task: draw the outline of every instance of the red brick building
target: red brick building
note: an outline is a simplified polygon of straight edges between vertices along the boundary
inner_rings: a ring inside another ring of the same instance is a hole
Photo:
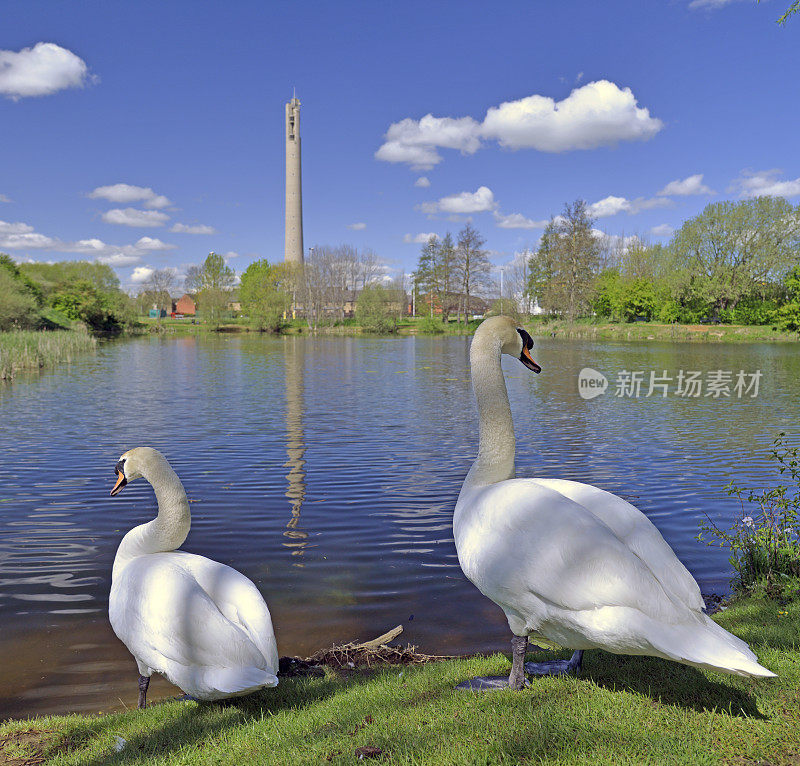
[[[185,293],[181,298],[173,302],[173,313],[183,314],[189,316],[196,316],[196,303],[192,297]]]

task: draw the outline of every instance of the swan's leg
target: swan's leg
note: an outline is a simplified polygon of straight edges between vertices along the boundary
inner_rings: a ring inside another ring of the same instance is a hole
[[[531,675],[559,675],[568,673],[574,671],[576,676],[580,673],[582,665],[583,650],[579,650],[574,652],[570,660],[555,660],[544,662],[528,662],[524,664],[525,673]]]
[[[519,636],[513,635],[511,640],[512,652],[512,668],[508,680],[508,684],[509,688],[517,690],[522,689],[525,683],[524,668],[524,661],[528,640],[527,636]]]
[[[146,706],[146,696],[150,680],[149,676],[140,675],[138,679],[139,696],[138,703],[138,708],[143,710]]]
[[[510,688],[518,690],[530,685],[524,676],[524,659],[528,641],[527,637],[514,635],[511,640],[512,648],[512,668],[509,676],[486,676],[473,678],[459,684],[455,689],[475,691],[487,691]]]

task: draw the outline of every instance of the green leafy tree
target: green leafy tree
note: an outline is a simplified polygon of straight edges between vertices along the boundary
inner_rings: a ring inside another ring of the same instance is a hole
[[[795,14],[800,12],[800,0],[794,0],[782,15],[778,18],[777,23],[781,25],[785,24],[788,19]],[[758,0],[759,3],[762,0]]]
[[[684,305],[704,305],[713,313],[733,308],[745,297],[757,292],[761,284],[778,281],[800,257],[800,206],[793,206],[783,198],[761,197],[754,199],[736,202],[728,201],[710,204],[698,215],[686,221],[676,233],[670,244],[677,276],[676,294]]]
[[[242,275],[239,295],[243,309],[255,326],[260,330],[276,332],[280,330],[284,322],[284,318],[291,305],[291,292],[286,292],[286,287],[292,288],[287,283],[285,271],[281,265],[270,265],[266,259],[252,262]]]
[[[778,309],[776,313],[776,326],[779,330],[794,332],[800,332],[800,265],[796,265],[790,271],[785,280],[785,285],[787,297],[785,304]]]
[[[198,309],[200,313],[210,324],[219,326],[231,294],[231,290],[235,281],[235,270],[225,264],[224,257],[211,251],[200,267],[194,267],[187,272],[186,290],[198,293]]]
[[[24,287],[19,280],[15,279],[10,271],[4,268],[0,268],[0,331],[5,331],[13,329],[32,329],[38,326],[40,321],[40,315],[39,308],[35,299]]]
[[[94,284],[86,280],[78,280],[67,285],[62,285],[51,297],[51,306],[70,319],[83,322],[95,332],[118,332],[122,329],[124,309],[119,299],[113,294],[101,290]]]
[[[358,297],[355,314],[358,323],[367,331],[381,333],[392,333],[396,331],[396,312],[393,305],[396,301],[396,296],[390,291],[378,285],[371,285],[362,290]]]

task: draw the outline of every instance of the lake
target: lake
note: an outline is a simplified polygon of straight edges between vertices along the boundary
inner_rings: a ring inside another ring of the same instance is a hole
[[[153,446],[165,453],[186,487],[194,518],[185,549],[233,565],[257,583],[272,611],[280,654],[304,655],[336,642],[372,638],[401,623],[405,640],[430,653],[454,654],[508,648],[509,631],[501,611],[463,578],[456,558],[451,529],[454,501],[477,449],[477,420],[468,377],[468,337],[367,338],[223,335],[216,337],[151,337],[106,343],[71,365],[20,378],[0,389],[0,649],[3,670],[0,717],[136,707],[136,664],[108,626],[107,607],[112,560],[122,535],[155,514],[153,490],[143,481],[132,482],[117,498],[109,497],[118,455],[135,446]],[[517,475],[570,478],[591,483],[627,498],[651,518],[706,592],[726,592],[730,569],[725,552],[694,540],[705,513],[724,525],[738,512],[738,502],[722,490],[732,478],[749,487],[770,481],[769,445],[780,430],[797,437],[800,361],[797,345],[624,343],[538,339],[532,354],[544,371],[536,377],[512,358],[503,360],[517,433]],[[730,396],[679,396],[673,391],[680,371],[697,371],[706,382],[719,370],[731,372]],[[578,374],[589,366],[609,379],[607,392],[589,401],[578,395]],[[738,372],[760,373],[758,396],[737,396],[734,387]],[[623,371],[643,373],[641,396],[617,395]],[[674,380],[646,397],[650,372]],[[152,698],[177,691],[154,678]]]

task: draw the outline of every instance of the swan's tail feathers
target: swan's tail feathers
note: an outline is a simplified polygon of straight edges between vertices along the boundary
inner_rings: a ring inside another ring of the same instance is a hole
[[[665,626],[658,640],[651,643],[667,657],[689,665],[736,675],[754,677],[773,677],[777,675],[759,664],[758,659],[745,642],[725,630],[703,614],[701,623],[692,625],[679,625]]]
[[[262,688],[274,687],[278,685],[278,679],[276,675],[264,669],[255,667],[233,668],[222,667],[205,670],[200,686],[204,689],[202,693],[193,695],[201,699],[210,700],[243,695],[255,692]]]

